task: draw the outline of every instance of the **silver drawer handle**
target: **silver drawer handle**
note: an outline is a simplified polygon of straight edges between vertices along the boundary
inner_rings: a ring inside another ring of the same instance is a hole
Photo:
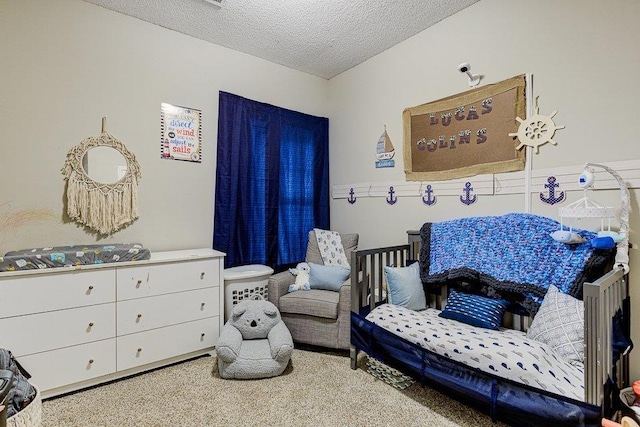
[[[141,353],[142,352],[142,348],[138,348],[137,351],[137,353]]]
[[[205,335],[205,333],[201,333],[201,340],[204,339]]]
[[[94,359],[90,359],[88,363],[90,364],[90,365],[94,363]]]
[[[88,290],[90,291],[94,289],[94,286],[93,285],[89,285]]]
[[[142,314],[137,314],[137,320],[140,320],[142,316]]]
[[[89,328],[93,327],[94,325],[93,321],[92,323],[91,321],[88,326],[89,326]]]
[[[201,304],[201,310],[203,310],[206,304],[203,302]]]
[[[136,288],[139,288],[142,283],[142,280],[138,279],[140,280],[137,280],[136,284]]]
[[[205,272],[201,272],[200,276],[200,280],[203,280],[205,276]]]

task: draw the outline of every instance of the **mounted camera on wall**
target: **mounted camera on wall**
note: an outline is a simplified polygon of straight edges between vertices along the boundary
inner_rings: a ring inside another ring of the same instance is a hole
[[[471,67],[469,63],[465,62],[466,63],[461,63],[457,68],[460,73],[464,73],[467,74],[468,78],[468,83],[470,87],[474,87],[478,85],[479,84],[482,77],[481,75],[471,73]]]

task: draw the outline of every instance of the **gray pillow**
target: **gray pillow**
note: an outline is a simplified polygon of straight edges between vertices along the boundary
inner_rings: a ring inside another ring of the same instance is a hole
[[[583,302],[559,291],[554,285],[550,285],[542,303],[527,333],[528,337],[547,344],[562,357],[571,362],[584,362],[584,306]]]

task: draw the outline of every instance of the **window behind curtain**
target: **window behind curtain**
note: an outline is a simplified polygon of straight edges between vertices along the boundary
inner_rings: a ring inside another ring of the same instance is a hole
[[[311,132],[290,127],[283,127],[280,156],[280,183],[279,240],[284,243],[280,246],[278,261],[279,266],[302,261],[306,251],[307,239],[300,239],[299,230],[309,230],[314,228],[315,221],[314,210],[314,188],[316,180],[312,166],[316,161],[313,136]]]
[[[257,263],[269,265],[277,269],[302,261],[305,257],[308,231],[315,227],[329,229],[328,146],[328,119],[309,115],[250,100],[220,91],[214,227],[213,247],[227,253],[225,267]]]

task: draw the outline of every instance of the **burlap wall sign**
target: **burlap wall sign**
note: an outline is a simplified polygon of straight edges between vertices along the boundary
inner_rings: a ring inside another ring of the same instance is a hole
[[[404,143],[403,149],[406,179],[410,181],[427,181],[452,179],[482,174],[515,171],[524,169],[525,159],[525,150],[517,151],[518,142],[509,134],[519,129],[516,117],[526,117],[525,76],[520,75],[501,82],[418,106],[405,109],[403,113]]]

